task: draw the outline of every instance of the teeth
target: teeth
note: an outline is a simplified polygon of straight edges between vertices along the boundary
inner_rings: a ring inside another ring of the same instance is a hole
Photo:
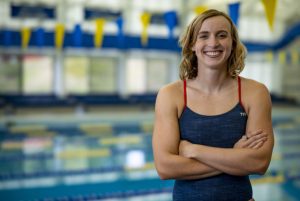
[[[205,53],[210,56],[215,56],[221,53],[218,51],[208,51],[206,52]]]

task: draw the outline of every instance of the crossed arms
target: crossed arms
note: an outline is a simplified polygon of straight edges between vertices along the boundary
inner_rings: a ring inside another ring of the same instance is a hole
[[[195,144],[185,141],[180,140],[178,121],[178,107],[171,97],[177,96],[172,90],[167,87],[160,90],[157,97],[155,109],[155,123],[153,135],[153,149],[155,164],[156,168],[161,179],[200,179],[224,173],[235,175],[264,174],[268,168],[271,158],[274,141],[271,119],[271,103],[269,93],[265,87],[260,87],[259,92],[250,100],[251,104],[249,106],[247,127],[245,135],[249,138],[242,137],[232,148],[218,148]]]

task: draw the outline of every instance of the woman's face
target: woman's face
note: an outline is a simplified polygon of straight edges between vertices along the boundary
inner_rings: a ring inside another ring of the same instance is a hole
[[[198,60],[198,67],[219,68],[217,69],[224,67],[226,70],[227,61],[231,53],[232,49],[231,25],[225,17],[221,16],[215,16],[204,20],[197,36],[196,42],[192,48],[196,55]]]

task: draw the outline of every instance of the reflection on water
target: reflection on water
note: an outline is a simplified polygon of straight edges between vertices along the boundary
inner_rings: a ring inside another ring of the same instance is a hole
[[[161,181],[154,168],[151,144],[151,126],[134,118],[130,121],[116,121],[110,124],[95,121],[91,124],[72,122],[72,118],[63,123],[56,119],[37,125],[20,121],[9,127],[1,125],[0,180],[0,197],[6,200],[116,200],[156,200],[166,201],[171,200],[171,194],[173,181]],[[290,111],[280,110],[274,112],[274,129],[276,138],[273,157],[267,174],[263,176],[251,175],[253,185],[255,200],[274,201],[287,201],[300,200],[299,189],[300,151],[299,147],[300,139],[300,126],[299,121],[300,109]],[[153,122],[151,117],[148,122]]]

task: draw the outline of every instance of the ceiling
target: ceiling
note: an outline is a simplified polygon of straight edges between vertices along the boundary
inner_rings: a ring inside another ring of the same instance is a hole
[[[288,26],[290,26],[296,23],[300,22],[300,1],[298,0],[277,0],[276,11],[275,16],[275,20],[280,21],[284,23]],[[200,3],[204,5],[215,6],[221,5],[223,4],[227,5],[231,3],[238,2],[240,2],[240,12],[243,16],[256,17],[265,17],[265,13],[263,5],[261,1],[262,0],[238,0],[240,1],[234,0],[202,0]],[[199,1],[195,1],[191,0],[195,3],[199,4]]]

